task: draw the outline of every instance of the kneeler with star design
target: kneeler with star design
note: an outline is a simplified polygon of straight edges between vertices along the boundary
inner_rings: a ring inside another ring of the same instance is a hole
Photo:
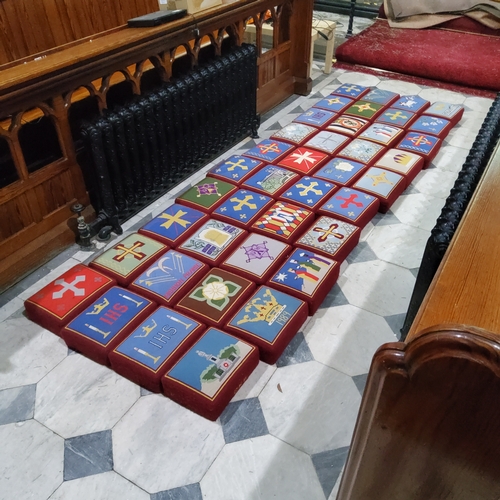
[[[270,279],[267,284],[269,287],[277,289],[304,301],[308,304],[309,315],[313,315],[317,310],[331,289],[338,279],[340,267],[339,263],[316,252],[305,250],[301,248],[296,248],[279,269]]]
[[[258,284],[264,284],[276,270],[289,253],[292,251],[292,247],[287,244],[270,237],[255,233],[250,233],[246,239],[235,249],[231,255],[220,264],[220,268],[242,276]]]

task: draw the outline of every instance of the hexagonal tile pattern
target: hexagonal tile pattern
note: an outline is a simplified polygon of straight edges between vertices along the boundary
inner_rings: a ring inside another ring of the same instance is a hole
[[[360,85],[368,87],[372,86],[376,86],[380,83],[380,79],[376,76],[365,73],[351,72],[340,74],[336,79],[343,84],[346,83],[351,83]]]
[[[408,269],[418,267],[420,264],[425,246],[429,237],[429,232],[421,229],[403,224],[379,226],[374,228],[367,241],[369,246],[380,260],[394,264]]]
[[[35,403],[36,384],[29,385],[0,391],[0,425],[18,422],[33,418]]]
[[[338,282],[349,303],[371,312],[384,316],[406,312],[414,285],[415,279],[412,273],[408,270],[393,264],[381,261],[372,261],[368,262],[351,264]]]
[[[198,482],[204,475],[225,444],[221,427],[218,422],[212,422],[192,412],[186,410],[172,401],[160,395],[153,395],[141,398],[113,429],[113,447],[114,467],[117,472],[150,493],[154,493]],[[166,457],[176,457],[171,467],[166,467]]]
[[[116,473],[111,471],[102,474],[94,475],[79,479],[64,482],[50,498],[49,500],[78,500],[82,499],[103,500],[150,500],[150,495]]]
[[[344,305],[327,309],[314,316],[305,329],[305,336],[315,360],[320,362],[350,376],[358,375],[368,372],[373,355],[380,345],[389,342],[395,342],[397,339],[383,317],[364,310],[351,305]]]
[[[441,101],[453,104],[464,104],[466,97],[462,94],[444,89],[434,88],[429,88],[422,89],[419,93],[420,97],[429,101],[433,103],[437,101]]]
[[[258,365],[241,387],[232,399],[232,402],[239,401],[243,399],[253,398],[258,396],[267,383],[269,379],[275,371],[276,367],[275,365],[269,365],[261,361],[260,360]]]
[[[10,388],[37,383],[41,379],[63,360],[67,355],[67,347],[61,339],[38,325],[23,317],[4,321],[0,329],[0,343],[2,347],[0,354],[0,363],[2,374],[0,378],[0,390]]]
[[[406,316],[406,312],[401,314],[398,314],[384,317],[385,320],[399,341],[401,337],[401,328],[403,327]]]
[[[459,173],[466,159],[468,154],[468,150],[463,149],[454,147],[447,144],[444,144],[440,149],[434,159],[432,163],[437,169],[442,170]]]
[[[35,418],[39,421],[65,438],[109,429],[113,427],[116,423],[135,402],[140,396],[139,387],[111,370],[80,355],[76,354],[66,358],[42,380],[38,384],[35,411]]]
[[[402,95],[418,95],[422,89],[417,85],[409,82],[401,81],[390,80],[386,80],[381,82],[377,87],[383,90],[386,90],[398,93]]]
[[[32,498],[36,491],[36,498],[47,499],[61,483],[63,479],[62,463],[64,442],[62,438],[34,420],[28,421],[16,424],[9,424],[0,426],[0,440],[2,444],[0,454],[0,494],[3,499],[25,499]]]
[[[272,436],[268,435],[226,445],[200,483],[204,500],[269,500],[324,500],[324,494],[309,456]]]
[[[346,258],[347,262],[350,264],[357,262],[364,262],[377,259],[377,256],[370,247],[366,241],[362,241],[364,242],[359,242]]]
[[[456,172],[444,171],[439,171],[435,170],[429,170],[421,171],[414,179],[413,184],[418,190],[420,192],[426,195],[442,199],[444,204],[444,200],[448,197],[457,177]]]
[[[349,304],[348,300],[343,293],[339,285],[336,283],[326,297],[320,306],[320,309],[326,309],[331,307]],[[304,326],[304,332],[306,330]]]
[[[486,114],[490,108],[492,101],[489,99],[480,97],[470,96],[466,96],[463,104],[467,107],[474,110],[482,112],[484,114]]]
[[[442,199],[437,198],[419,193],[414,194],[409,194],[404,196],[400,196],[392,206],[391,211],[401,223],[424,230],[430,232],[435,225],[436,221],[440,214],[444,204]]]
[[[278,369],[273,376],[259,397],[269,431],[273,435],[299,449],[311,454],[349,445],[350,440],[360,402],[360,395],[351,378],[316,361],[312,361]],[[335,425],[330,424],[334,421]]]
[[[368,373],[364,374],[358,375],[352,377],[352,379],[359,391],[362,397],[365,388],[368,376]]]

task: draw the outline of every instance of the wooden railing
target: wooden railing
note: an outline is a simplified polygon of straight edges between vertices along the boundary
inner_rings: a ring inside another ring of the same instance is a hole
[[[215,55],[219,54],[223,43],[242,44],[247,21],[251,18],[256,26],[259,53],[258,112],[265,112],[293,93],[307,94],[312,86],[309,72],[310,32],[302,27],[312,24],[312,0],[242,0],[230,2],[225,4],[159,27],[133,29],[122,26],[47,51],[0,67],[0,291],[76,239],[68,227],[72,225],[70,207],[78,201],[87,205],[88,201],[78,161],[78,124],[81,119],[92,117],[117,103],[170,80],[181,65],[195,67],[203,53],[202,46],[207,43]],[[275,27],[273,45],[270,50],[262,51],[262,23],[270,16]]]

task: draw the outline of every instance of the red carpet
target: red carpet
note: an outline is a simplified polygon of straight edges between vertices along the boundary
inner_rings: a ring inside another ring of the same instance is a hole
[[[412,77],[423,78],[462,87],[459,91],[466,91],[463,87],[485,91],[500,91],[500,37],[445,29],[430,28],[418,30],[414,29],[390,28],[386,20],[378,19],[374,24],[357,35],[349,39],[337,48],[336,57],[340,64],[353,64],[370,68],[388,71]]]

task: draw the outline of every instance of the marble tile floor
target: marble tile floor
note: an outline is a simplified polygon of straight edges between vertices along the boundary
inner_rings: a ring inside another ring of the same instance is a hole
[[[274,366],[261,363],[216,422],[206,420],[162,396],[151,393],[66,347],[61,339],[26,319],[22,301],[77,262],[86,262],[109,243],[98,242],[94,251],[84,251],[75,245],[0,296],[0,496],[0,500],[331,500],[336,497],[372,355],[381,344],[397,340],[414,284],[425,242],[492,101],[339,69],[325,76],[319,62],[314,69],[314,88],[310,96],[294,96],[263,117],[259,137],[266,138],[343,83],[355,83],[465,105],[465,117],[452,131],[429,169],[420,173],[387,214],[378,214],[363,231],[361,241],[342,265],[340,277],[316,314],[307,321]],[[210,164],[124,224],[125,234],[132,232],[172,203],[175,196],[203,177]],[[222,156],[244,152],[256,142],[248,138]]]

